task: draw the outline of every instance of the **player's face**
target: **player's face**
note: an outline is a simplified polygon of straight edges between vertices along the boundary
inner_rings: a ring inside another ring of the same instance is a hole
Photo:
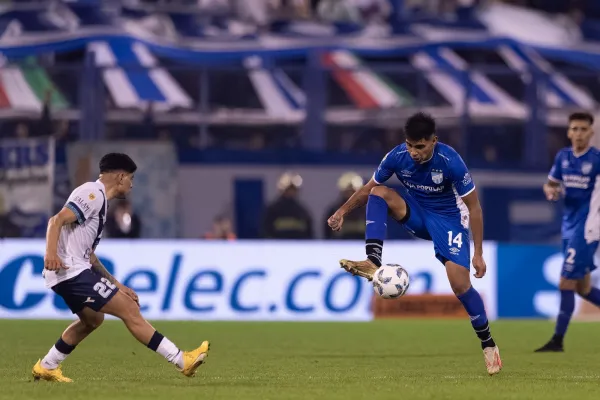
[[[591,124],[587,121],[583,120],[575,120],[570,122],[568,130],[568,137],[571,141],[574,148],[580,150],[587,148],[591,139],[593,132]]]
[[[406,143],[407,149],[410,155],[414,162],[418,163],[422,163],[430,159],[433,152],[434,146],[437,141],[437,137],[435,135],[428,139],[422,139],[418,141],[412,141],[406,138]]]
[[[123,173],[119,175],[118,192],[117,199],[125,199],[127,195],[131,190],[133,188],[133,184],[134,174],[127,173]]]

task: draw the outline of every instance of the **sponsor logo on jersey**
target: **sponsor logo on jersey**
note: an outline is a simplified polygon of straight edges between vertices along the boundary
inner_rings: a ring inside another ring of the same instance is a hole
[[[80,207],[83,212],[89,212],[91,209],[90,205],[82,198],[80,196],[76,196],[74,199],[75,203]]]
[[[470,174],[470,173],[467,172],[464,176],[462,183],[464,187],[472,182],[472,178]]]
[[[563,183],[565,187],[569,188],[588,189],[590,182],[590,177],[572,174],[563,175]]]

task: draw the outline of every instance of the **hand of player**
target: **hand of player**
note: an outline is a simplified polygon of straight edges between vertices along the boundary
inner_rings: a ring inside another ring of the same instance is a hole
[[[136,292],[132,289],[126,286],[122,285],[121,284],[120,289],[121,291],[135,301],[138,306],[139,306],[139,298]]]
[[[557,201],[560,197],[562,191],[560,187],[561,186],[552,186],[547,183],[543,185],[543,188],[544,192],[548,201]]]
[[[485,276],[487,267],[482,255],[475,254],[472,260],[472,264],[476,272],[473,276],[477,278],[481,278]]]
[[[44,258],[44,268],[51,271],[58,271],[62,268],[63,269],[67,269],[70,267],[65,266],[60,258],[55,254],[49,254],[47,253]]]
[[[343,224],[344,220],[343,214],[338,210],[327,220],[329,227],[334,231],[339,231],[341,228]]]

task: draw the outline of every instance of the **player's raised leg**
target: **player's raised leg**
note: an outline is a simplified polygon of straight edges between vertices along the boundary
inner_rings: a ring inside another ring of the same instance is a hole
[[[123,321],[128,329],[135,338],[150,349],[160,354],[169,362],[173,364],[186,376],[190,377],[194,375],[196,370],[205,360],[208,355],[209,347],[209,341],[202,342],[201,346],[192,351],[182,351],[172,342],[161,334],[148,322],[142,316],[138,305],[127,295],[120,291],[101,309],[104,313],[118,317]]]
[[[340,261],[341,267],[351,273],[366,278],[371,282],[373,275],[382,264],[383,246],[387,230],[387,217],[389,212],[396,220],[403,222],[408,214],[407,209],[407,204],[401,196],[394,190],[384,186],[376,186],[371,189],[367,204],[366,219],[366,251],[367,259],[363,261],[352,261],[344,259]]]
[[[78,314],[79,319],[69,325],[55,344],[49,351],[45,357],[37,362],[33,368],[32,373],[35,380],[43,380],[61,382],[73,382],[70,378],[63,376],[60,364],[69,356],[79,343],[100,326],[104,319],[104,314],[84,307]]]

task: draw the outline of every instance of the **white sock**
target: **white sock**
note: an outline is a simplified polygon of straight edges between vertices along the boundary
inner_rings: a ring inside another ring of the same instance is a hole
[[[68,356],[68,354],[65,354],[57,350],[55,346],[53,346],[42,360],[41,363],[42,367],[48,369],[56,369]]]
[[[182,369],[184,365],[183,364],[183,352],[172,342],[164,336],[156,351],[158,353],[167,359],[171,363]]]

